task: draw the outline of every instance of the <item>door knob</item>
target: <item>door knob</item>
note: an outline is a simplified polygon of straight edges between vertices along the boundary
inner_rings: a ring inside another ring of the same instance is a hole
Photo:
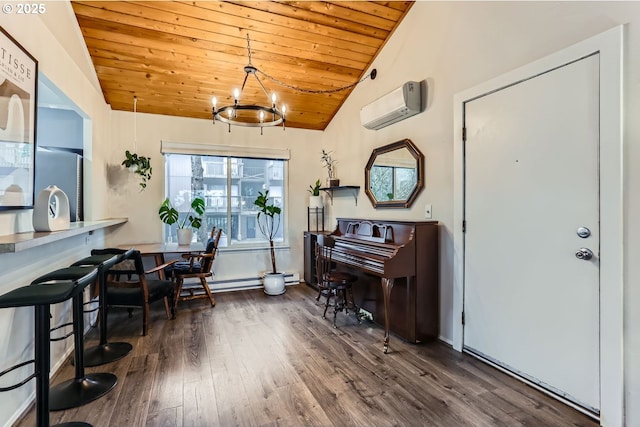
[[[592,259],[593,255],[593,253],[590,249],[586,248],[580,248],[577,252],[576,250],[575,256],[579,259],[584,260],[588,260]]]

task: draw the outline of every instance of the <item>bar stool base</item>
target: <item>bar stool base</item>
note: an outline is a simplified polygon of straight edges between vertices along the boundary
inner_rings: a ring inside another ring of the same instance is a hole
[[[50,411],[58,411],[78,407],[90,402],[102,396],[114,388],[117,382],[117,377],[109,373],[93,373],[85,375],[82,379],[72,379],[56,385],[50,389],[49,407]]]
[[[66,423],[57,424],[51,427],[93,427],[91,424],[83,422],[64,422]]]
[[[114,343],[108,343],[103,345],[99,345],[85,349],[84,354],[84,367],[90,367],[97,366],[116,361],[127,355],[134,347],[129,343],[123,342],[116,342]]]

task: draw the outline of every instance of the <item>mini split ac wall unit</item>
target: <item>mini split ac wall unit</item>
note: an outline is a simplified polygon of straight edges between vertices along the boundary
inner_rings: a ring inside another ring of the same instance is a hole
[[[360,117],[361,123],[365,128],[377,130],[417,114],[425,110],[427,93],[426,81],[419,82],[411,81],[405,83],[400,87],[368,104],[360,110]]]

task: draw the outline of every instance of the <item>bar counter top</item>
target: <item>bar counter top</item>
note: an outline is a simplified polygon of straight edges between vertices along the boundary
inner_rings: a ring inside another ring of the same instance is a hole
[[[116,218],[110,219],[91,221],[74,222],[70,224],[70,228],[65,230],[46,232],[48,231],[32,231],[0,236],[0,253],[13,253],[22,251],[75,236],[127,222],[127,218]]]

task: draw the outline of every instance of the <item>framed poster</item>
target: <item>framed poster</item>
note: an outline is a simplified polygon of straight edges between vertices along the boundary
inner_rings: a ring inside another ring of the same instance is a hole
[[[0,210],[32,208],[34,203],[34,170],[35,150],[38,61],[0,26]]]

